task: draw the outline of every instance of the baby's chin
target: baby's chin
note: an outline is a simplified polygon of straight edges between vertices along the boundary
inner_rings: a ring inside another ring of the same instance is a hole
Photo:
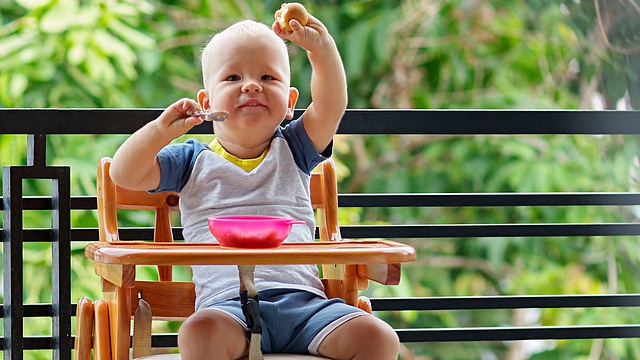
[[[235,137],[237,140],[248,139],[263,139],[270,140],[282,122],[281,118],[277,117],[268,118],[254,114],[245,114],[230,119],[227,124],[224,124],[224,129],[220,129]]]
[[[263,127],[267,127],[272,126],[274,130],[281,124],[287,113],[275,113],[269,108],[265,106],[248,106],[236,109],[234,113],[237,117],[236,119],[246,124],[251,124],[252,126]]]

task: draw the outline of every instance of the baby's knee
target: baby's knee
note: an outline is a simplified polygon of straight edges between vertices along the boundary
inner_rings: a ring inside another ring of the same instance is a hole
[[[399,339],[397,334],[393,328],[385,322],[377,318],[373,325],[367,328],[365,338],[368,343],[375,347],[390,348],[399,348]]]
[[[371,317],[367,324],[363,324],[359,329],[360,335],[357,342],[358,346],[351,348],[354,351],[353,356],[346,358],[359,359],[396,359],[400,348],[400,344],[399,339],[394,329],[382,320]]]
[[[363,346],[358,346],[358,349],[368,352],[373,352],[382,351],[383,353],[392,352],[399,348],[399,339],[394,329],[385,322],[375,317],[371,316],[369,317],[361,317],[361,321],[353,324],[357,324],[356,328],[351,329],[355,334],[355,342],[360,344]]]
[[[202,310],[189,317],[181,326],[178,335],[178,346],[183,359],[219,359],[240,358],[243,354],[246,348],[246,339],[243,328],[233,319],[229,316],[218,311]]]
[[[179,343],[197,343],[201,341],[206,337],[209,342],[213,336],[221,332],[224,333],[224,329],[221,329],[222,321],[214,316],[207,316],[210,314],[196,313],[184,321],[179,330],[178,335],[178,339]]]
[[[211,326],[205,319],[199,318],[192,316],[183,322],[180,327],[178,333],[178,344],[186,344],[199,341],[198,337],[204,334],[210,334],[209,326]]]

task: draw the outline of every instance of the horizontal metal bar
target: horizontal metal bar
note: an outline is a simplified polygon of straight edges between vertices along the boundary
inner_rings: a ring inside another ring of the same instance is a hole
[[[425,110],[407,109],[397,110],[359,109],[346,112],[339,129],[340,134],[443,134],[466,135],[489,134],[639,134],[640,126],[639,122],[640,112],[553,110]]]
[[[370,299],[374,311],[393,311],[416,310],[420,311],[449,310],[483,310],[529,308],[584,308],[607,307],[640,307],[640,294],[599,294],[595,295],[533,295],[511,296],[460,296],[393,298],[374,298]]]
[[[640,294],[595,294],[591,295],[531,295],[509,296],[462,296],[382,298],[370,298],[374,311],[404,311],[408,310],[419,311],[450,310],[479,310],[502,309],[531,308],[583,308],[606,307],[640,307]],[[24,304],[24,317],[51,317],[53,313],[52,304]],[[77,304],[71,304],[71,315],[75,315]],[[0,303],[0,316],[4,316],[4,306]]]
[[[496,327],[488,328],[484,327],[468,328],[445,328],[395,329],[402,343],[421,342],[462,342],[543,340],[551,339],[556,340],[595,339],[636,338],[640,337],[640,325],[603,325],[599,326],[553,326],[531,327]],[[171,333],[167,334],[152,334],[152,348],[177,348],[177,334]],[[53,345],[52,337],[44,336],[25,337],[25,350],[51,349]],[[0,339],[4,346],[4,337]]]
[[[70,200],[71,202],[71,210],[93,210],[97,209],[97,196],[72,196]]]
[[[478,341],[505,341],[551,339],[583,339],[606,338],[631,338],[640,337],[640,325],[617,325],[613,326],[577,326],[555,327],[511,327],[489,328],[459,328],[443,329],[439,328],[429,329],[396,329],[402,343],[417,342],[455,342]],[[177,347],[177,334],[153,334],[152,339],[152,347]]]
[[[24,350],[42,350],[53,349],[53,338],[50,336],[24,336]],[[73,349],[75,338],[75,336],[70,336],[70,345]],[[0,341],[1,341],[4,349],[5,338],[0,337]]]
[[[383,238],[395,239],[416,238],[462,238],[485,237],[560,237],[583,236],[635,236],[640,235],[640,224],[632,223],[577,224],[455,224],[437,225],[429,224],[407,225],[351,225],[341,226],[342,236],[346,239],[360,239]],[[151,239],[153,235],[153,228],[121,228],[119,233],[122,240],[136,240]],[[24,229],[23,236],[23,242],[50,242],[53,237],[52,229]],[[81,242],[98,241],[98,230],[94,228],[71,229],[70,240]],[[181,228],[177,227],[173,230],[174,240],[184,240]]]
[[[23,206],[24,210],[49,210],[53,209],[51,196],[25,196],[23,199]],[[97,209],[97,200],[96,196],[73,196],[70,198],[71,204],[71,210],[93,210]],[[2,196],[0,196],[0,211],[3,210]]]
[[[528,308],[584,308],[607,307],[640,307],[640,294],[596,294],[592,295],[533,295],[511,296],[471,296],[392,298],[370,298],[374,311],[411,311],[460,310],[482,310]],[[24,317],[52,317],[52,304],[25,304],[24,311]],[[71,304],[71,314],[75,316],[76,304]],[[0,303],[0,316],[4,316],[4,307]]]
[[[53,314],[53,309],[52,304],[48,303],[49,304],[24,304],[24,310],[23,315],[26,317],[51,317]],[[71,310],[71,315],[75,316],[76,312],[77,304],[70,304]],[[4,316],[4,305],[0,303],[0,316]]]
[[[24,336],[24,350],[38,350],[53,349],[53,338],[50,336]]]
[[[0,133],[7,134],[30,134],[34,133],[51,134],[129,134],[155,118],[161,113],[162,109],[73,109],[69,108],[59,109],[16,109],[0,109]]]
[[[601,326],[531,327],[471,328],[459,328],[443,329],[439,328],[427,329],[396,329],[401,342],[405,343],[416,342],[458,342],[535,340],[548,339],[566,340],[605,338],[633,338],[640,337],[640,325],[607,325]],[[153,334],[152,339],[152,347],[177,347],[177,334]]]
[[[371,193],[353,194],[338,194],[339,207],[437,207],[520,206],[614,206],[636,205],[640,204],[640,193],[618,192],[605,193],[601,192],[567,193],[443,193],[421,194],[412,193],[390,194]]]
[[[412,342],[460,342],[533,340],[550,339],[584,339],[607,338],[635,338],[640,337],[640,325],[605,325],[603,326],[575,326],[553,327],[549,326],[537,327],[464,328],[402,329],[396,330],[401,342],[405,343]]]
[[[451,110],[400,109],[347,109],[338,130],[338,134],[445,134],[466,135],[489,134],[640,134],[640,111],[592,111],[570,110]],[[130,134],[160,114],[162,109],[6,109],[0,109],[0,134]],[[211,133],[212,129],[209,121],[193,128],[190,133]],[[298,116],[303,112],[297,109],[294,116]]]
[[[640,205],[640,193],[624,192],[604,192],[546,193],[409,193],[364,193],[338,194],[339,207],[437,207],[522,206],[627,206]],[[52,208],[51,197],[42,196],[24,197],[24,210],[48,210]],[[73,196],[71,200],[71,210],[93,210],[97,208],[97,200],[95,196]],[[0,211],[4,208],[0,196]]]
[[[356,239],[371,238],[387,238],[391,239],[414,238],[458,238],[481,237],[559,237],[582,236],[635,236],[640,235],[640,224],[630,223],[610,223],[606,224],[461,224],[439,225],[363,225],[341,226],[341,232],[344,238]]]
[[[159,347],[170,348],[177,347],[177,334],[169,333],[162,334],[152,334],[152,347],[156,348]]]

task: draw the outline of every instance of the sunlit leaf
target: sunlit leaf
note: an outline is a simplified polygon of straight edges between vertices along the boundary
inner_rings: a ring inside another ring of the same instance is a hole
[[[68,67],[66,70],[75,83],[81,87],[83,91],[87,92],[96,97],[99,97],[102,93],[102,88],[95,82],[91,79],[84,73],[75,67]]]
[[[610,102],[614,103],[625,95],[627,88],[626,75],[623,69],[617,68],[608,63],[603,64],[603,68],[601,77],[604,90],[605,90],[604,94]]]
[[[29,82],[28,78],[23,74],[18,73],[11,76],[9,91],[10,96],[14,98],[19,98],[24,92],[27,89]]]
[[[137,57],[143,60],[139,62],[139,65],[144,72],[151,74],[157,71],[162,65],[162,55],[160,51],[152,49],[148,50],[141,50],[137,52]]]
[[[155,46],[155,42],[152,38],[129,26],[123,23],[116,19],[112,19],[108,24],[108,29],[113,32],[124,41],[136,48],[149,49]]]
[[[630,102],[633,109],[640,110],[640,54],[633,54],[627,56],[627,63],[629,67],[627,77],[627,81],[629,93]]]
[[[15,2],[21,6],[26,9],[36,9],[44,6],[49,4],[55,0],[15,0]]]
[[[77,17],[76,13],[78,4],[76,0],[59,0],[52,6],[46,10],[40,21],[40,29],[45,33],[58,34],[63,32],[73,25],[74,21]]]
[[[29,30],[28,32],[23,32],[12,34],[3,38],[0,38],[0,53],[4,55],[0,59],[0,64],[4,64],[4,66],[11,64],[8,59],[13,59],[14,62],[16,58],[11,58],[10,55],[11,55],[19,50],[31,45],[38,38],[38,34]]]
[[[348,34],[348,47],[347,51],[343,52],[345,67],[348,73],[359,75],[363,70],[363,64],[366,57],[366,50],[368,41],[369,29],[366,22],[362,22],[353,27]]]

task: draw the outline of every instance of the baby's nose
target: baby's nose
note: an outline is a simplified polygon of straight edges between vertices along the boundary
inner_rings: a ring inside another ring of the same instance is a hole
[[[256,92],[260,92],[262,91],[262,87],[257,82],[253,81],[248,81],[243,85],[242,90],[243,93]]]

